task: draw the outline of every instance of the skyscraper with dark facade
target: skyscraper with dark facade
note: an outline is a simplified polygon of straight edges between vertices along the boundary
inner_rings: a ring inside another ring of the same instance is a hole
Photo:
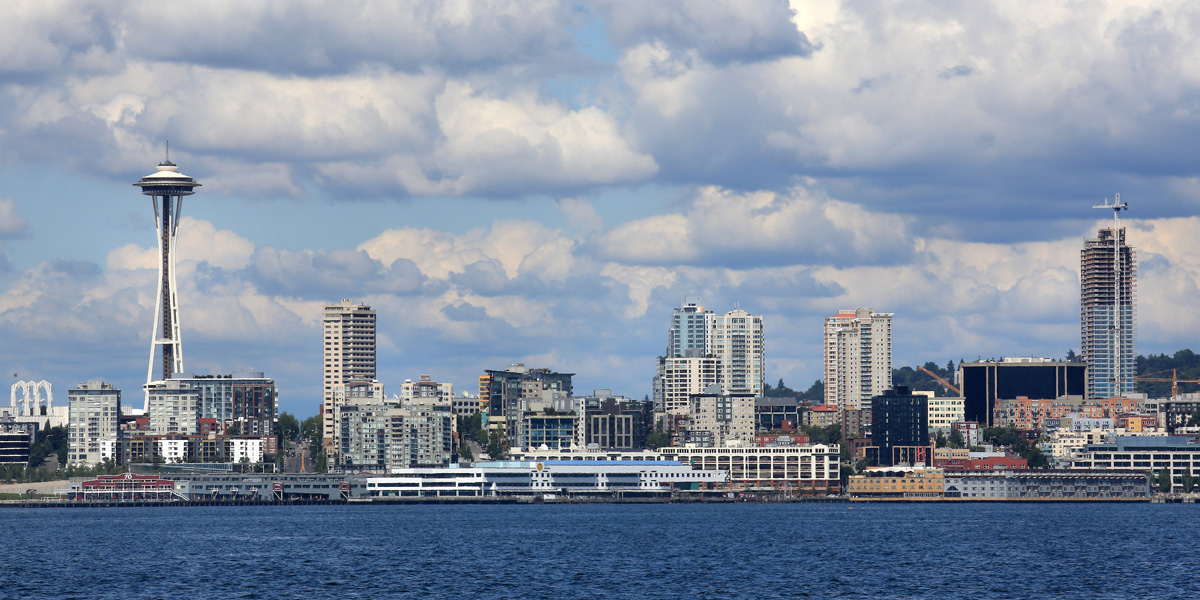
[[[897,386],[871,399],[872,425],[872,433],[875,444],[879,449],[879,465],[891,466],[901,461],[906,454],[902,449],[929,446],[928,425],[928,397],[921,395],[914,395],[907,386]]]

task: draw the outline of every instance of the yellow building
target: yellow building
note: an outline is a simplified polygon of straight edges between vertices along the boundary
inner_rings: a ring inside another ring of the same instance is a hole
[[[862,474],[850,476],[848,490],[850,498],[869,499],[942,499],[944,495],[943,469],[920,467],[879,467],[866,469]]]

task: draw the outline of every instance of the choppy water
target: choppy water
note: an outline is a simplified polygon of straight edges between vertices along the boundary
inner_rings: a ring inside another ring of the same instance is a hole
[[[211,507],[71,510],[53,509],[0,509],[0,534],[8,559],[0,571],[0,598],[544,598],[567,599],[618,598],[1171,598],[1196,597],[1200,546],[1200,506],[1139,504],[805,505],[603,505]]]

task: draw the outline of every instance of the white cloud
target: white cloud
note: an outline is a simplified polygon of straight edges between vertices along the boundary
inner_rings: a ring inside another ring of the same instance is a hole
[[[870,213],[857,205],[827,198],[798,187],[783,193],[764,191],[741,194],[709,186],[700,190],[688,211],[683,214],[659,215],[618,225],[600,240],[601,254],[616,261],[649,264],[712,264],[742,266],[746,264],[789,265],[884,263],[902,261],[913,253],[913,244],[906,227],[908,219],[892,215]]]
[[[31,228],[29,222],[17,213],[16,204],[12,199],[0,199],[0,239],[24,237],[30,234]]]

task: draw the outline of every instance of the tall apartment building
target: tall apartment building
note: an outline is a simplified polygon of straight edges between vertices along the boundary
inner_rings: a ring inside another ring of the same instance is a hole
[[[672,312],[666,354],[658,359],[653,385],[655,408],[657,413],[679,415],[687,412],[689,395],[703,393],[710,385],[718,384],[724,394],[762,394],[765,381],[764,334],[762,317],[736,308],[722,315],[716,315],[698,304],[686,302]]]
[[[714,357],[658,357],[658,374],[655,379],[655,411],[661,415],[680,416],[686,415],[689,409],[689,398],[694,395],[704,393],[712,386],[717,385],[719,390],[722,359]]]
[[[713,354],[722,360],[722,391],[726,394],[747,394],[762,396],[765,380],[764,338],[762,316],[752,315],[738,308],[714,318],[714,341],[712,345]]]
[[[892,388],[892,313],[879,313],[871,309],[860,308],[853,310],[840,310],[836,315],[826,318],[824,330],[825,404],[835,406],[840,410],[857,410],[870,407],[870,399]]]
[[[1097,237],[1087,240],[1081,254],[1081,357],[1087,365],[1086,397],[1091,398],[1105,398],[1129,395],[1135,391],[1136,360],[1136,257],[1134,249],[1126,244],[1125,229],[1106,228],[1099,231]]]
[[[715,327],[715,316],[713,312],[694,302],[685,302],[672,312],[666,357],[703,356],[710,356],[714,353],[712,345],[714,341]]]
[[[90,381],[68,391],[69,406],[68,429],[68,463],[74,465],[95,465],[107,457],[117,461],[121,391],[108,382]]]
[[[337,450],[333,447],[334,385],[347,383],[352,380],[363,380],[370,381],[376,379],[376,313],[366,304],[353,304],[349,299],[343,299],[340,304],[325,306],[323,312],[323,395],[321,411],[323,419],[323,434],[326,451]]]

